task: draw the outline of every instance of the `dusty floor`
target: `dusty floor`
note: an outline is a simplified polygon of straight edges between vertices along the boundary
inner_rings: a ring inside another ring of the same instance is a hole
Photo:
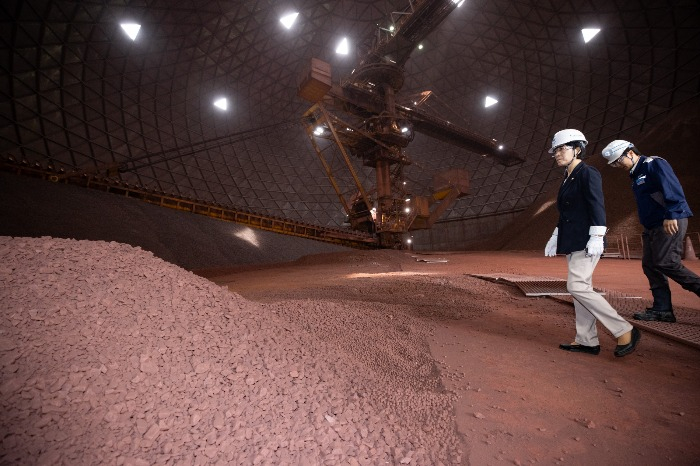
[[[448,464],[697,465],[700,458],[700,350],[644,331],[638,351],[625,358],[613,357],[614,339],[602,336],[599,356],[565,353],[556,346],[573,338],[572,306],[550,298],[527,298],[516,288],[467,276],[494,272],[565,278],[564,258],[545,258],[536,253],[469,253],[425,256],[397,251],[334,253],[307,257],[290,264],[188,273],[140,249],[118,243],[0,237],[0,412],[0,464],[222,465],[227,464]],[[593,281],[606,289],[648,296],[639,262],[604,259]],[[700,312],[698,297],[674,287],[675,306]],[[687,264],[700,273],[699,263]]]
[[[440,365],[442,381],[447,389],[459,395],[454,410],[456,426],[464,441],[464,463],[476,466],[504,464],[645,465],[700,465],[700,350],[644,331],[638,351],[624,358],[613,357],[615,340],[600,326],[602,353],[596,357],[559,351],[558,344],[570,342],[574,335],[572,306],[551,299],[526,297],[516,288],[475,279],[466,274],[505,273],[567,278],[564,257],[546,258],[535,252],[476,252],[422,255],[416,253],[383,251],[370,253],[320,255],[289,265],[227,274],[216,270],[212,279],[247,298],[267,303],[272,309],[290,300],[352,302],[360,309],[381,306],[391,313],[394,306],[401,307],[392,318],[401,322],[403,312],[420,319],[430,331],[430,352]],[[603,259],[595,272],[594,286],[650,298],[639,261]],[[700,312],[700,299],[672,283],[674,306]],[[686,262],[691,269],[700,274],[699,262]]]

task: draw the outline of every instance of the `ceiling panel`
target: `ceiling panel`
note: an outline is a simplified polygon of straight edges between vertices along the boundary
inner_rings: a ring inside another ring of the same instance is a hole
[[[296,88],[312,56],[331,63],[334,81],[348,75],[356,64],[355,55],[337,56],[333,50],[343,35],[355,46],[410,1],[295,1],[299,16],[291,31],[278,22],[287,5],[273,0],[225,1],[102,1],[4,0],[0,5],[0,156],[72,170],[99,170],[116,163],[126,168],[120,175],[127,182],[161,191],[321,225],[340,226],[344,220],[341,205],[301,126],[301,116],[310,105],[296,96]],[[453,219],[520,210],[560,177],[546,150],[552,133],[569,126],[583,130],[590,142],[589,153],[600,149],[611,138],[634,136],[648,129],[659,117],[700,93],[700,8],[696,0],[663,1],[601,0],[574,1],[508,0],[467,0],[444,20],[412,55],[405,66],[405,82],[398,98],[430,89],[432,110],[479,134],[502,141],[526,157],[525,163],[507,168],[488,158],[418,134],[406,151],[413,163],[404,170],[410,192],[428,194],[434,174],[448,168],[464,168],[471,173],[471,195],[460,199],[442,218]],[[128,39],[118,24],[126,19],[143,25],[135,42]],[[355,168],[368,186],[372,184],[372,171],[354,159]],[[580,31],[585,27],[600,27],[601,33],[585,45]],[[222,113],[211,104],[218,97],[227,97],[230,109]],[[345,190],[352,189],[349,176],[336,173]],[[495,97],[499,103],[486,109],[483,104],[486,94]]]

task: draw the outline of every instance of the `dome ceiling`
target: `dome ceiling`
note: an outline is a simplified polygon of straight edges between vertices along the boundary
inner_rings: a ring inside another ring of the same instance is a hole
[[[258,0],[236,1],[100,1],[4,0],[0,5],[1,69],[0,157],[91,173],[117,172],[123,181],[150,189],[265,214],[327,226],[341,226],[346,216],[300,121],[310,104],[297,96],[297,87],[313,56],[331,64],[334,83],[349,75],[358,61],[354,51],[363,38],[388,25],[393,12],[406,9],[410,0],[374,1]],[[648,129],[669,110],[697,96],[700,91],[700,8],[697,1],[568,0],[564,1],[466,0],[430,33],[405,64],[405,78],[399,98],[431,90],[426,106],[443,118],[486,137],[496,139],[525,157],[525,163],[507,167],[495,160],[419,134],[405,151],[412,162],[405,170],[408,190],[416,195],[430,192],[433,175],[449,168],[467,169],[472,177],[470,195],[460,198],[441,218],[457,219],[522,210],[561,176],[546,152],[552,133],[569,126],[583,130],[590,142],[589,151],[598,152],[611,138],[632,137]],[[292,9],[300,13],[290,30],[280,24],[280,17]],[[119,24],[127,21],[142,25],[132,42]],[[357,163],[361,180],[369,186],[374,183],[372,171]],[[335,50],[342,37],[347,37],[351,53],[339,56]],[[599,28],[601,32],[585,44],[582,28]],[[213,105],[219,98],[227,98],[226,111]],[[498,102],[485,108],[486,96]]]

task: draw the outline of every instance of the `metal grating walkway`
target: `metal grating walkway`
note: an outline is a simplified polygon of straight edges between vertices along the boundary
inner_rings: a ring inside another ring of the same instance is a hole
[[[494,282],[504,282],[510,285],[514,285],[521,289],[526,296],[570,296],[566,288],[566,280],[557,278],[528,276],[509,274],[470,274],[470,276]],[[602,290],[595,288],[601,294],[606,294]]]
[[[612,290],[597,289],[619,313],[623,317],[639,328],[700,349],[700,310],[675,306],[674,312],[677,323],[649,322],[634,320],[633,313],[639,312],[652,305],[652,301],[638,296],[629,295]],[[566,280],[548,277],[540,277],[506,274],[469,274],[469,276],[486,280],[518,287],[527,296],[549,296],[553,298],[573,305],[573,299],[566,290]]]

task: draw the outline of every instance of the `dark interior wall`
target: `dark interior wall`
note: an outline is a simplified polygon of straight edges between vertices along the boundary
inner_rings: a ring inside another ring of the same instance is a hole
[[[190,213],[177,211],[149,204],[142,201],[71,185],[0,172],[0,236],[31,237],[50,236],[60,238],[112,241],[138,246],[169,262],[190,270],[292,261],[309,254],[349,250],[347,248],[317,241],[273,233]]]
[[[472,243],[497,235],[510,225],[519,214],[515,212],[460,220],[453,220],[445,222],[438,222],[430,229],[414,231],[410,233],[414,251],[456,251],[469,249]]]

